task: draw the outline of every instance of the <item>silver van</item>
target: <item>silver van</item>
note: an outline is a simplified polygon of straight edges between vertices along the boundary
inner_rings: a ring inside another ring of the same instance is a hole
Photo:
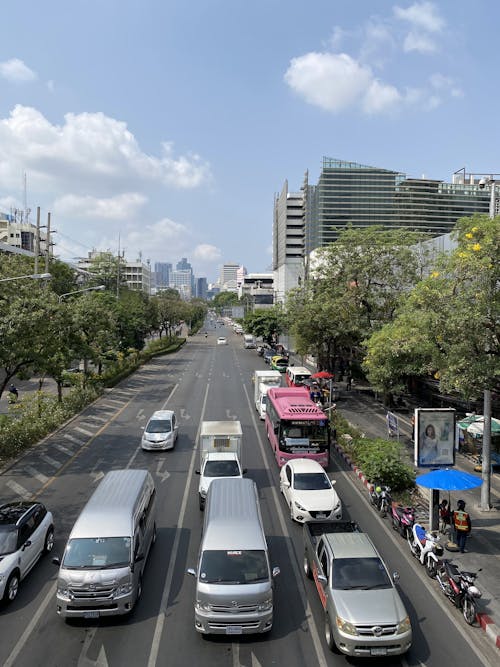
[[[152,477],[147,470],[117,470],[107,473],[83,509],[70,534],[62,559],[54,558],[53,562],[60,566],[57,585],[57,613],[64,617],[98,618],[102,616],[120,615],[130,612],[141,595],[143,571],[150,549],[156,538],[155,509],[156,492]]]
[[[210,486],[206,503],[204,524],[197,569],[188,569],[187,573],[196,578],[195,612],[195,627],[198,632],[208,634],[238,635],[269,632],[273,622],[273,580],[281,571],[276,567],[270,570],[268,550],[263,528],[256,485],[252,480],[241,478],[223,478],[214,480]]]

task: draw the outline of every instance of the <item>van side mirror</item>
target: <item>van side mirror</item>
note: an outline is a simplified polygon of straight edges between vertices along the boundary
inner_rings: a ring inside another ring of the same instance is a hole
[[[248,471],[248,469],[247,468],[243,468],[242,471],[242,473],[243,475],[247,473]]]
[[[31,546],[32,544],[31,540],[27,540],[24,544],[22,548],[23,551],[27,548]]]
[[[317,578],[318,582],[322,584],[322,585],[326,585],[327,583],[327,578],[323,575],[318,573]]]
[[[61,557],[53,557],[51,562],[55,565],[60,566],[61,563],[60,558]]]
[[[194,577],[196,577],[196,570],[193,568],[189,568],[186,570],[186,574],[190,575]]]
[[[198,475],[200,475],[200,470],[195,470],[195,474]]]
[[[392,576],[394,583],[397,583],[400,579],[400,575],[398,571],[394,571],[392,574]]]
[[[278,576],[280,573],[280,568],[278,567],[273,567],[272,573],[272,577],[274,578]]]
[[[140,562],[144,560],[145,556],[144,557],[144,553],[140,552],[142,553],[139,553],[135,556],[134,563]]]

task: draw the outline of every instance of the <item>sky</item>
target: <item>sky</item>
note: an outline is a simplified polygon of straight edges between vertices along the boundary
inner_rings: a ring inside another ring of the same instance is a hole
[[[271,270],[273,201],[287,179],[290,192],[299,190],[307,169],[310,183],[317,183],[323,156],[401,171],[411,176],[450,180],[453,172],[465,167],[468,172],[500,173],[496,40],[500,21],[500,4],[490,0],[393,1],[285,0],[54,0],[1,3],[2,35],[0,42],[0,211],[24,207],[24,174],[26,178],[26,200],[34,222],[36,206],[41,206],[42,223],[50,210],[56,255],[65,260],[86,256],[90,250],[122,250],[129,261],[173,262],[187,256],[197,276],[215,280],[222,262],[239,262],[251,272]]]

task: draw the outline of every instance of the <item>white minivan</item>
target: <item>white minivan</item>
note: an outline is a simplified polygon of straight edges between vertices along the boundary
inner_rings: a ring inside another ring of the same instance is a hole
[[[71,532],[62,559],[54,558],[53,563],[60,566],[57,583],[57,613],[65,618],[79,618],[97,619],[102,616],[126,614],[133,609],[141,594],[144,569],[150,549],[156,538],[155,507],[155,487],[151,474],[146,470],[125,469],[107,473],[83,509]]]

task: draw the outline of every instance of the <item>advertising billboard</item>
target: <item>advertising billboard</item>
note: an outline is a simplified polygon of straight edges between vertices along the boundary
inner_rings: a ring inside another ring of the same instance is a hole
[[[448,467],[454,465],[455,447],[455,410],[450,408],[417,408],[415,412],[415,436],[414,461],[416,466],[423,467]]]

